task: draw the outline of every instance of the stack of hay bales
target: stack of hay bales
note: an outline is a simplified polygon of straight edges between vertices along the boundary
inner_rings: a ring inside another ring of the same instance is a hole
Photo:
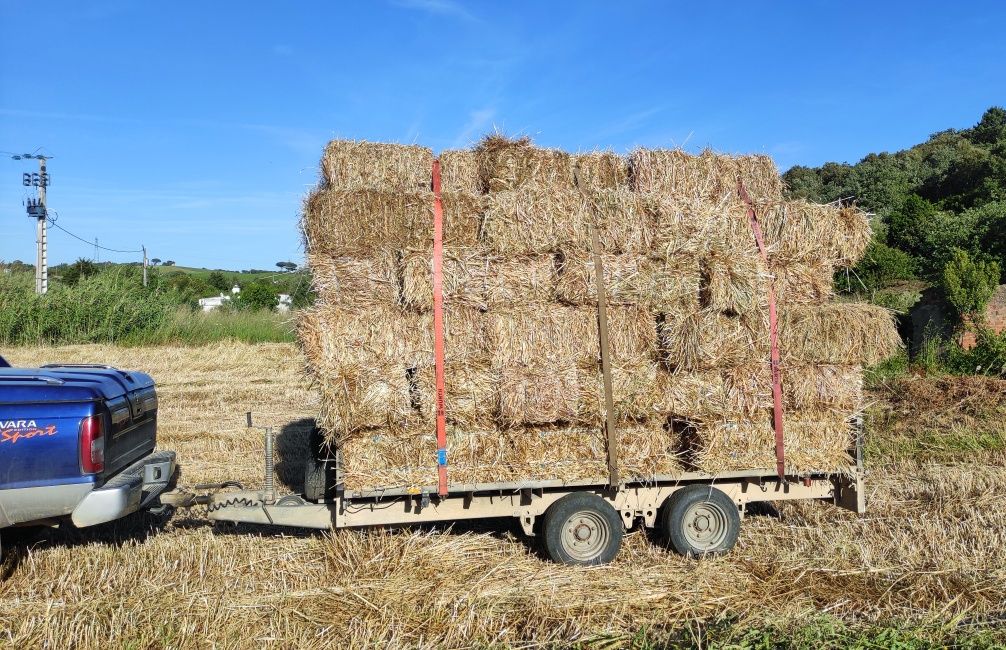
[[[626,159],[611,153],[571,154],[533,146],[529,141],[489,136],[472,150],[443,152],[440,157],[443,173],[446,414],[448,425],[448,474],[451,484],[536,480],[604,480],[607,474],[592,227],[598,233],[607,299],[619,465],[623,477],[642,480],[663,474],[773,468],[775,459],[769,355],[768,290],[773,285],[779,302],[788,470],[798,472],[847,468],[852,419],[861,407],[862,365],[879,361],[901,345],[888,312],[873,306],[833,301],[830,278],[836,268],[854,264],[871,238],[867,219],[858,210],[783,200],[780,178],[770,159],[638,149]],[[342,450],[345,487],[352,490],[437,484],[432,314],[433,152],[422,147],[334,141],[324,151],[322,184],[306,200],[302,228],[319,298],[315,307],[301,315],[298,336],[322,398],[321,427]],[[770,256],[767,266],[757,249],[746,211],[735,190],[740,177],[755,201]]]

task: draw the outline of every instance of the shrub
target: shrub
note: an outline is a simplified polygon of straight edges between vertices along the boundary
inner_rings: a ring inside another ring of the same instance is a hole
[[[948,301],[962,320],[963,324],[982,322],[985,309],[998,285],[1000,274],[999,264],[995,261],[975,260],[965,251],[956,250],[951,260],[942,271],[942,286]]]

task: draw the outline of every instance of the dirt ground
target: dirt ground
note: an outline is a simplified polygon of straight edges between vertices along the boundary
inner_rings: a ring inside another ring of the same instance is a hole
[[[398,647],[542,646],[574,643],[602,647],[655,644],[674,637],[703,646],[701,624],[723,620],[740,631],[748,626],[799,626],[824,619],[850,625],[880,625],[967,631],[1006,617],[1006,430],[1001,383],[966,386],[918,379],[878,395],[870,418],[869,513],[860,517],[823,503],[793,504],[745,520],[737,548],[725,557],[696,560],[677,557],[641,530],[630,532],[613,566],[590,568],[563,567],[548,562],[504,520],[458,530],[346,531],[335,533],[210,525],[199,510],[181,511],[165,523],[145,514],[89,530],[5,530],[0,580],[0,646],[93,648]],[[176,450],[183,467],[182,485],[238,478],[247,485],[261,484],[261,439],[244,428],[245,411],[252,411],[257,425],[275,427],[280,443],[279,479],[297,490],[307,431],[318,400],[300,375],[301,360],[293,344],[225,344],[192,348],[122,348],[103,346],[3,350],[11,363],[97,362],[150,372],[160,384],[160,447]]]

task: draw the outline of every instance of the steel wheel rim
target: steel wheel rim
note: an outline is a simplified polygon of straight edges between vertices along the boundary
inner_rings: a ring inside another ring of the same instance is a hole
[[[711,501],[704,501],[692,505],[685,513],[683,520],[683,533],[687,541],[692,547],[701,551],[708,551],[716,549],[725,541],[729,527],[727,514],[721,506]]]
[[[581,511],[568,518],[564,523],[562,528],[561,543],[563,549],[568,556],[579,561],[590,561],[600,556],[608,545],[611,538],[611,533],[607,522],[600,514],[590,511]]]

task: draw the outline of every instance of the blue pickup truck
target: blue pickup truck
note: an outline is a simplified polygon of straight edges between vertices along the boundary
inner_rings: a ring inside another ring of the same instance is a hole
[[[159,495],[173,485],[176,469],[174,451],[155,451],[158,401],[154,382],[148,375],[100,365],[49,365],[36,368],[14,368],[0,357],[0,529],[12,526],[56,524],[68,521],[80,528],[115,520],[141,509],[159,507]]]

